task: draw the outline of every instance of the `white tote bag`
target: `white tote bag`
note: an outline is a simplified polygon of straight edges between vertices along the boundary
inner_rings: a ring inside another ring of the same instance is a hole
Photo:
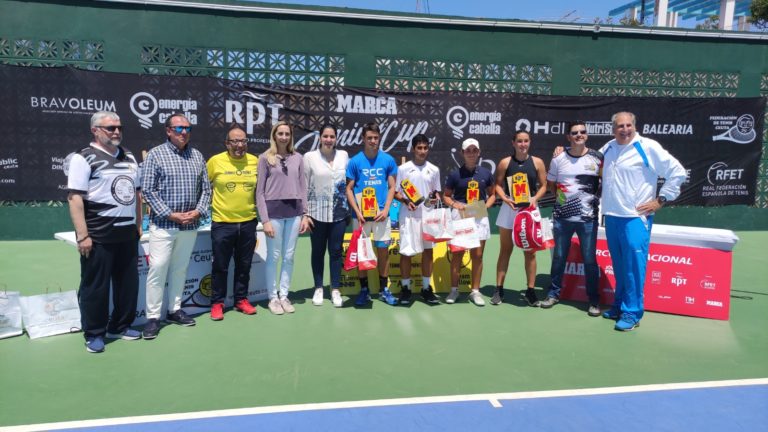
[[[424,208],[422,215],[422,239],[433,242],[442,242],[450,240],[453,236],[451,232],[451,216],[448,208],[438,208],[432,209]]]
[[[80,331],[81,323],[81,317],[76,292],[72,291],[48,293],[40,295],[20,297],[24,327],[31,340],[43,337]]]
[[[0,339],[6,338],[23,334],[22,321],[22,317],[20,299],[20,293],[16,292],[0,291]]]
[[[475,248],[480,247],[480,241],[475,219],[476,218],[468,218],[453,220],[451,224],[453,238],[449,242],[449,246],[452,252],[458,252]]]
[[[370,236],[363,230],[361,235],[358,240],[357,261],[358,265],[357,268],[362,271],[371,270],[377,268],[377,257],[372,244]]]

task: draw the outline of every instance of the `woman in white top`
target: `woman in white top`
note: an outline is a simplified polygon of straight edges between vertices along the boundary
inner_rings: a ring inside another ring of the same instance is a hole
[[[306,177],[308,194],[307,203],[307,212],[302,222],[302,227],[311,231],[311,262],[315,286],[313,304],[319,306],[323,304],[323,289],[325,250],[328,249],[331,281],[331,297],[334,307],[341,307],[343,302],[339,291],[343,259],[342,246],[345,231],[349,222],[349,208],[345,193],[346,183],[346,170],[349,159],[347,152],[336,148],[336,132],[334,127],[326,125],[320,131],[320,144],[319,149],[304,154],[304,173]]]

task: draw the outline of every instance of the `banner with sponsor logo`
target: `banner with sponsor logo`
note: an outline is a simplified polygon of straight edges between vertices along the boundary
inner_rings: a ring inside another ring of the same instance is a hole
[[[730,295],[732,268],[732,244],[726,241],[718,244],[717,236],[712,234],[714,230],[702,229],[701,239],[716,239],[687,244],[686,239],[652,233],[647,264],[644,291],[644,306],[645,310],[722,320],[729,320]],[[563,276],[561,298],[566,300],[587,301],[585,273],[578,238],[573,237]],[[596,256],[600,273],[599,288],[602,304],[613,304],[616,281],[610,254],[604,234],[604,229],[600,227],[596,248]],[[664,226],[656,225],[653,230],[663,231]],[[686,228],[693,231],[697,228]]]
[[[280,87],[203,77],[154,76],[86,71],[68,68],[41,68],[0,66],[0,200],[64,200],[66,187],[65,168],[67,155],[87,145],[91,138],[88,121],[95,110],[117,111],[125,128],[123,144],[138,155],[165,140],[164,120],[175,111],[185,113],[193,126],[191,143],[207,157],[224,150],[224,138],[230,122],[241,122],[247,129],[250,153],[259,154],[268,148],[271,125],[278,120],[286,120],[295,125],[295,147],[302,153],[318,148],[317,130],[325,123],[337,127],[338,146],[353,155],[362,148],[361,129],[366,122],[378,122],[382,131],[381,148],[399,160],[410,152],[410,139],[422,132],[432,139],[430,160],[441,169],[443,178],[462,163],[461,142],[470,136],[480,141],[482,164],[494,171],[498,161],[512,152],[510,143],[515,130],[528,130],[532,135],[532,153],[548,163],[554,147],[565,144],[566,122],[576,119],[587,121],[590,147],[598,148],[612,138],[611,114],[625,109],[636,113],[638,133],[657,140],[683,163],[689,174],[679,199],[673,204],[704,205],[754,204],[758,168],[761,155],[765,98],[654,98],[545,96],[502,93],[431,92],[385,93],[374,90],[342,87]]]

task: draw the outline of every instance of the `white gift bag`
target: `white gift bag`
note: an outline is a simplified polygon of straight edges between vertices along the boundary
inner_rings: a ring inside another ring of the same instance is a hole
[[[73,332],[81,331],[81,317],[76,292],[72,291],[48,293],[40,295],[20,297],[24,328],[31,339]]]
[[[480,247],[479,233],[476,225],[475,218],[465,218],[463,219],[452,220],[451,225],[453,238],[449,242],[449,246],[452,252],[458,252],[475,248]]]
[[[364,230],[358,240],[357,259],[357,269],[363,271],[375,269],[377,266],[377,257],[375,252],[369,235]]]
[[[23,334],[22,321],[22,317],[20,299],[20,293],[16,292],[0,291],[0,339],[6,338]]]
[[[442,242],[450,240],[453,236],[451,232],[451,216],[448,208],[438,208],[432,209],[424,208],[422,211],[422,239],[433,242]]]

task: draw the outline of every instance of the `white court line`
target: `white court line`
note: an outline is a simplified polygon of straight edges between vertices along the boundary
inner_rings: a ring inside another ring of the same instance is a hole
[[[559,397],[602,395],[660,391],[762,385],[768,385],[768,378],[660,384],[582,389],[481,394],[422,397],[357,401],[299,404],[183,413],[88,420],[0,427],[0,432],[21,432],[109,426],[157,422],[200,419],[221,417],[320,410],[359,408],[435,403],[447,403],[477,401],[488,401],[495,407],[501,407],[499,400],[512,400]]]
[[[495,408],[502,408],[503,406],[499,401],[498,399],[490,399],[489,401],[491,405]]]

